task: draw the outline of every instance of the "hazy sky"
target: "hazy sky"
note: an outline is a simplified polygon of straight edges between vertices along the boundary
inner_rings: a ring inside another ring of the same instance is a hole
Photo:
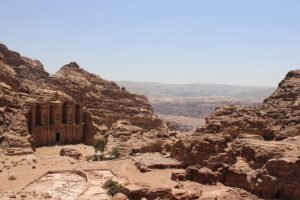
[[[120,80],[143,81],[170,83],[217,83],[251,85],[276,86],[289,70],[300,68],[300,1],[282,0],[225,0],[213,1],[185,0],[68,0],[0,0],[0,42],[28,57],[40,60],[44,65],[46,70],[53,74],[63,65],[73,60],[78,62],[80,66],[109,80]]]

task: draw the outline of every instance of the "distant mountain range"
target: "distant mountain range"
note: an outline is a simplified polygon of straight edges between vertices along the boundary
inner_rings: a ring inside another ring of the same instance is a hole
[[[234,99],[237,101],[260,102],[262,102],[264,98],[272,94],[275,88],[269,87],[240,86],[236,85],[209,84],[202,84],[198,83],[194,84],[168,84],[145,82],[118,81],[118,84],[122,86],[127,88],[128,91],[145,95],[150,99],[176,98],[177,99],[190,99],[202,97],[218,97]]]
[[[254,106],[260,104],[263,100],[274,92],[275,88],[267,87],[240,86],[236,85],[208,84],[167,84],[142,82],[119,81],[121,82],[117,82],[120,86],[124,87],[130,92],[145,95],[150,101],[155,112],[162,118],[170,122],[171,125],[180,130],[188,132],[199,126],[204,122],[204,118],[210,115],[214,111],[216,107],[235,104],[240,105]]]

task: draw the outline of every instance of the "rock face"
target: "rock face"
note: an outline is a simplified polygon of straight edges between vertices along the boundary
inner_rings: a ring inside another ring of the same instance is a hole
[[[187,175],[190,181],[191,180],[202,184],[209,185],[216,185],[216,184],[218,181],[217,175],[210,169],[205,167],[200,169],[199,169],[195,167],[191,166],[192,167],[187,168]]]
[[[224,137],[216,135],[204,135],[202,136],[195,136],[189,137],[182,139],[177,140],[173,145],[171,151],[171,157],[172,157],[180,161],[186,166],[197,164],[200,164],[205,165],[206,161],[214,156],[218,155],[220,153],[224,152],[227,147],[227,139]]]
[[[265,198],[300,199],[299,187],[300,145],[300,115],[299,111],[300,101],[300,70],[288,72],[285,78],[279,85],[276,91],[259,106],[254,108],[235,106],[229,106],[217,109],[210,117],[206,119],[206,124],[196,130],[192,137],[191,136],[177,140],[171,148],[171,156],[182,162],[187,168],[187,179],[206,184],[214,184],[219,181],[227,186],[241,188],[246,190],[260,197]]]
[[[300,146],[300,136],[294,137],[290,137],[281,141],[266,141],[261,137],[254,137],[251,135],[242,135],[234,139],[223,142],[225,143],[224,148],[216,148],[217,144],[214,145],[210,140],[210,146],[205,145],[204,137],[200,137],[195,141],[196,135],[192,140],[181,140],[174,144],[172,152],[178,151],[179,143],[182,151],[177,154],[172,153],[172,156],[183,162],[187,166],[191,166],[186,169],[187,173],[187,179],[204,184],[213,185],[220,182],[228,186],[242,188],[260,197],[267,198],[299,199],[299,193],[296,188],[299,186]],[[204,149],[194,147],[195,144],[200,144]]]
[[[43,67],[38,61],[34,61],[30,59],[22,57],[18,53],[8,50],[6,46],[0,44],[0,130],[1,146],[8,147],[30,147],[29,133],[27,123],[26,115],[28,111],[26,108],[26,102],[28,98],[29,100],[28,93],[29,92],[28,85],[39,78],[46,77],[47,73],[43,71]],[[28,78],[24,80],[25,73]]]
[[[157,129],[162,128],[162,121],[154,115],[151,107],[146,97],[132,94],[121,89],[116,83],[107,81],[96,75],[89,73],[78,66],[77,63],[72,62],[64,66],[53,76],[49,77],[49,81],[52,87],[56,90],[62,91],[73,98],[77,102],[83,106],[91,119],[86,121],[86,130],[87,128],[86,143],[91,144],[95,133],[104,133],[111,129],[112,125],[119,120],[127,120],[133,125],[141,128],[145,130]]]
[[[158,131],[168,131],[166,125],[154,114],[150,105],[146,97],[132,94],[121,88],[113,82],[107,81],[96,75],[90,73],[79,67],[78,63],[72,62],[64,66],[55,74],[50,76],[44,69],[42,64],[38,61],[23,57],[18,53],[11,51],[5,46],[0,43],[0,142],[2,147],[27,147],[34,146],[34,140],[30,137],[29,120],[30,107],[34,103],[41,103],[58,100],[63,101],[72,101],[80,105],[83,109],[84,127],[85,133],[82,142],[92,145],[95,134],[100,134],[113,133],[109,130],[115,130],[115,124],[120,120],[126,120],[132,129],[137,129],[139,134],[147,132],[151,135]]]
[[[262,107],[262,111],[267,121],[272,127],[275,132],[278,139],[281,139],[289,136],[293,136],[300,135],[300,70],[296,70],[288,73],[283,81],[281,81],[276,91],[268,98],[264,102]]]
[[[222,108],[218,108],[210,117],[206,119],[206,122],[205,126],[201,127],[196,130],[197,133],[218,133],[229,134],[233,137],[237,137],[239,134],[244,133],[250,134],[259,135],[269,140],[274,138],[274,132],[271,127],[264,119],[261,112],[254,108],[245,108],[237,106],[227,106]]]
[[[236,106],[231,106],[217,109],[208,119],[207,117],[205,126],[198,128],[195,132],[202,133],[226,133],[230,134],[234,137],[238,136],[241,133],[246,133],[259,135],[263,136],[267,141],[274,138],[280,140],[290,136],[295,136],[300,135],[300,70],[296,70],[288,73],[283,81],[281,81],[277,89],[269,98],[265,99],[263,104],[256,108],[248,108]]]

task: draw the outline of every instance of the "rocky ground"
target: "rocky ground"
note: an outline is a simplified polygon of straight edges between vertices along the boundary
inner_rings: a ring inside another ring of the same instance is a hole
[[[300,70],[288,72],[286,77],[279,85],[278,89],[268,98],[264,102],[261,106],[255,108],[235,106],[229,106],[217,109],[216,112],[206,119],[205,125],[197,129],[192,137],[187,137],[177,140],[173,146],[172,152],[171,156],[176,159],[182,161],[186,168],[188,179],[196,181],[205,184],[215,184],[220,182],[228,186],[242,188],[260,197],[265,198],[300,199],[299,187],[300,161],[300,117],[299,113],[300,97]]]
[[[105,80],[82,69],[74,62],[64,66],[55,74],[50,76],[44,69],[40,62],[26,58],[15,52],[8,50],[4,45],[0,45],[0,169],[0,199],[7,199],[143,199],[170,199],[174,200],[211,199],[285,199],[300,200],[300,112],[300,70],[289,72],[276,91],[259,106],[255,107],[228,106],[217,109],[195,133],[187,135],[171,131],[167,125],[154,114],[150,105],[145,97],[128,93],[125,88],[121,88],[114,83]],[[88,133],[83,140],[83,144],[34,148],[34,142],[30,136],[28,128],[28,106],[31,102],[48,100],[50,98],[71,99],[81,104],[84,108]],[[93,147],[89,146],[95,137],[107,136],[109,142],[101,160],[97,161]],[[120,185],[117,196],[111,197],[102,187],[108,179],[116,180]],[[120,158],[112,159],[110,152],[115,147],[119,148]]]
[[[177,174],[178,169],[172,168],[168,168],[164,169],[155,167],[146,172],[142,172],[138,169],[137,164],[141,159],[145,162],[152,164],[152,158],[160,158],[155,160],[156,164],[178,164],[178,161],[167,158],[160,154],[139,154],[131,158],[108,161],[88,161],[84,158],[94,154],[94,150],[91,146],[83,145],[67,145],[64,146],[40,147],[33,155],[9,156],[1,156],[0,165],[1,172],[0,175],[0,199],[28,199],[39,198],[56,199],[60,198],[65,199],[111,199],[101,187],[107,175],[100,175],[104,172],[109,172],[117,180],[124,185],[124,193],[128,195],[131,199],[139,199],[142,197],[147,197],[147,199],[155,199],[160,196],[163,199],[198,199],[199,196],[202,199],[213,199],[217,198],[224,199],[242,199],[246,197],[250,199],[257,199],[244,190],[227,187],[220,183],[213,185],[204,185],[188,180],[182,181],[172,178],[173,174]],[[79,160],[69,157],[59,155],[62,148],[70,148],[82,153],[83,157]],[[78,171],[88,175],[88,182],[84,177],[78,175]],[[52,174],[46,174],[51,170]],[[10,177],[14,177],[13,181]],[[92,173],[92,176],[87,173]],[[98,174],[95,178],[95,173]]]

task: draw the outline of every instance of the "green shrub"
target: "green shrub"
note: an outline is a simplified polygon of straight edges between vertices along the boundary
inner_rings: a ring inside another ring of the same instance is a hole
[[[95,150],[95,154],[96,153],[99,151],[101,152],[101,155],[103,153],[105,149],[107,144],[107,140],[103,137],[104,138],[98,138],[94,140],[93,146]]]
[[[119,158],[120,156],[119,148],[118,147],[114,147],[111,152],[111,156],[116,157],[114,158]]]
[[[114,181],[111,179],[108,180],[104,183],[103,188],[107,190],[107,194],[111,196],[115,196],[116,194],[121,192],[122,188],[122,187],[118,182]]]

